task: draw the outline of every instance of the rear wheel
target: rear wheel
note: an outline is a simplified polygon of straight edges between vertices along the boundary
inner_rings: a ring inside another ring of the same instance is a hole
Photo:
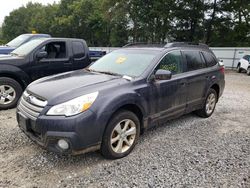
[[[13,79],[5,77],[1,77],[3,78],[0,78],[0,110],[7,109],[15,107],[22,93],[22,88],[18,82]]]
[[[247,71],[247,75],[250,76],[250,67],[248,67]]]
[[[130,153],[133,149],[139,137],[140,131],[140,122],[137,116],[133,113],[129,111],[119,111],[119,112],[115,114],[108,124],[104,134],[102,142],[101,151],[102,155],[106,158],[112,159],[116,159],[124,157]]]
[[[214,89],[210,88],[205,101],[203,105],[202,109],[196,111],[196,114],[201,117],[207,118],[211,116],[213,113],[216,106],[217,100],[218,100],[218,96],[216,91]]]
[[[237,67],[237,72],[240,73],[241,73],[242,70],[239,63]]]

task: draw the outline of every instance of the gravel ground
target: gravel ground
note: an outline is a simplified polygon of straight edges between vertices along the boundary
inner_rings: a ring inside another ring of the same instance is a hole
[[[244,74],[239,74],[229,71],[226,75],[226,87],[223,96],[220,100],[213,116],[207,119],[203,119],[191,114],[182,117],[168,122],[167,124],[150,130],[140,137],[140,141],[131,154],[125,158],[113,161],[104,159],[98,152],[77,156],[60,156],[43,150],[28,139],[17,127],[15,116],[15,109],[0,112],[0,187],[150,187],[250,187],[250,78]]]

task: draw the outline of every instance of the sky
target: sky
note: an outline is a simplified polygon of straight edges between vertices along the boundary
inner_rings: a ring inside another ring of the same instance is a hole
[[[1,26],[4,20],[4,17],[9,15],[9,13],[15,9],[17,9],[22,6],[27,4],[29,2],[36,2],[44,4],[44,5],[49,4],[53,4],[54,2],[58,2],[61,0],[0,0],[1,5],[0,6],[0,26]]]

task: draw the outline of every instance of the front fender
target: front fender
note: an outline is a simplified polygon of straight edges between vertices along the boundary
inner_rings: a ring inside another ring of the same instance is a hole
[[[19,68],[15,66],[9,65],[0,65],[0,77],[9,77],[14,79],[18,81],[21,81],[24,87],[28,87],[27,86],[30,82],[31,81],[28,75],[23,71]]]
[[[117,91],[115,96],[113,99],[112,95],[108,95],[107,97],[101,97],[96,101],[96,105],[94,105],[92,109],[96,114],[96,122],[103,122],[99,125],[100,127],[100,133],[99,138],[101,139],[107,124],[113,114],[123,106],[128,105],[135,105],[141,110],[143,117],[146,117],[148,112],[147,111],[147,103],[144,98],[139,95],[139,94],[134,92],[128,93],[123,93],[125,92],[117,93]]]

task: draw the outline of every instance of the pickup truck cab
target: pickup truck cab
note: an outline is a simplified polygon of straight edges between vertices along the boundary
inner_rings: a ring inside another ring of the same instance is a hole
[[[0,55],[0,109],[7,109],[16,106],[17,102],[21,95],[23,91],[27,86],[31,82],[39,78],[60,73],[74,70],[81,69],[87,66],[91,63],[89,56],[89,50],[87,45],[85,41],[81,39],[59,38],[40,38],[28,42],[24,44],[12,52],[8,55]]]
[[[17,48],[22,45],[32,40],[40,38],[47,38],[52,37],[48,34],[24,34],[20,35],[9,42],[5,45],[4,46],[0,46],[0,54],[8,54],[10,53]]]

